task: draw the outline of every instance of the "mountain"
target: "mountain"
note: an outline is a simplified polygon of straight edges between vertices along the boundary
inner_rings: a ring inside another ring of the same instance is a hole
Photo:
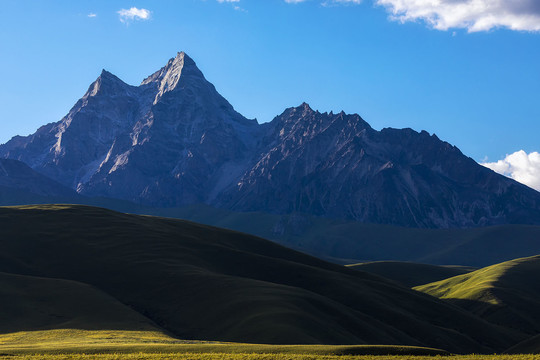
[[[59,203],[80,204],[104,207],[115,210],[120,211],[139,213],[150,213],[158,210],[153,208],[135,204],[128,201],[102,197],[87,197],[79,194],[75,191],[39,173],[20,161],[0,158],[0,206],[5,206],[27,204],[42,204]]]
[[[26,203],[68,202],[72,202],[79,197],[75,191],[35,171],[22,162],[9,159],[0,159],[0,204],[5,205],[16,205]]]
[[[410,129],[386,129],[376,131],[357,115],[318,113],[305,104],[299,107],[289,109],[272,121],[266,139],[267,146],[256,165],[241,178],[237,185],[219,205],[238,211],[268,211],[281,214],[299,212],[334,218],[344,218],[369,223],[380,223],[420,227],[468,227],[504,223],[540,223],[540,193],[483,167],[464,155],[455,147],[424,131],[418,133]]]
[[[248,120],[236,112],[204,77],[191,58],[180,52],[166,66],[146,79],[138,87],[127,85],[105,69],[84,95],[60,122],[44,126],[28,137],[16,137],[1,147],[0,154],[5,157],[21,160],[36,170],[76,190],[83,195],[113,197],[147,204],[165,206],[208,201],[209,196],[223,186],[223,178],[234,176],[254,145],[259,128],[255,120]]]
[[[105,70],[61,121],[43,126],[35,134],[25,137],[17,136],[0,146],[0,157],[21,160],[35,170],[87,196],[109,197],[157,207],[175,207],[201,203],[239,212],[258,211],[280,214],[299,213],[364,222],[428,228],[471,227],[511,223],[540,224],[540,193],[481,166],[451,145],[424,131],[419,133],[410,129],[391,129],[375,130],[358,115],[319,113],[306,104],[286,110],[269,123],[261,125],[238,114],[206,79],[193,60],[182,52],[136,87],[128,85]]]
[[[88,285],[110,296],[108,302],[118,301],[152,321],[157,326],[182,339],[215,340],[262,343],[304,344],[402,344],[434,347],[464,353],[501,351],[525,339],[519,332],[495,326],[445,302],[374,275],[325,262],[253,236],[183,221],[156,217],[129,215],[92,207],[61,205],[42,205],[0,209],[1,244],[0,271],[11,274],[67,280]],[[34,329],[33,323],[18,323],[16,329],[29,331]],[[41,296],[42,291],[36,291],[34,296]],[[31,287],[25,294],[33,293]]]
[[[540,290],[538,286],[538,278],[540,274],[540,255],[525,258],[517,259],[483,268],[470,273],[413,288],[444,300],[461,307],[483,318],[488,321],[532,335],[540,333]]]

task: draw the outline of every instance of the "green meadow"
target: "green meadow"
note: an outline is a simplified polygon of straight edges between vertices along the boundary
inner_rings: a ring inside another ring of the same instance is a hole
[[[146,331],[118,331],[54,330],[21,332],[0,335],[0,359],[56,360],[81,359],[109,360],[124,359],[134,359],[164,360],[171,359],[202,360],[332,360],[443,360],[474,360],[478,359],[495,360],[527,360],[540,359],[540,355],[454,355],[438,349],[408,346],[334,345],[270,345],[178,340],[158,332]]]
[[[338,359],[357,359],[387,356],[403,358],[444,355],[449,355],[444,351],[430,348],[405,346],[337,345],[270,345],[201,341],[177,340],[159,332],[147,331],[93,331],[73,330],[54,330],[21,332],[0,335],[0,358],[19,359]]]
[[[0,356],[0,359],[25,359],[32,360],[36,359],[53,360],[76,360],[80,359],[97,360],[118,360],[123,359],[140,360],[138,359],[159,360],[179,359],[188,360],[295,360],[432,360],[440,359],[459,360],[533,360],[540,359],[540,355],[469,355],[445,357],[446,356],[382,356],[372,355],[350,356],[328,355],[292,354],[264,354],[242,353],[237,354],[219,353],[142,353],[120,354],[116,353],[114,354],[63,354]]]
[[[185,221],[149,216],[130,215],[93,207],[68,205],[41,205],[0,208],[0,246],[0,359],[437,359],[540,359],[539,355],[466,355],[462,354],[539,353],[540,295],[537,284],[540,257],[523,258],[481,269],[459,266],[445,267],[410,263],[388,262],[366,263],[347,267],[326,262],[250,235]]]

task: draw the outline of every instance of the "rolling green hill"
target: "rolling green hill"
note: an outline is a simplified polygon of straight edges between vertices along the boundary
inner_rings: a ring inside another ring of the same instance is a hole
[[[505,351],[505,353],[514,354],[536,354],[540,353],[540,335],[536,335],[529,338]]]
[[[452,264],[476,267],[482,267],[505,261],[540,253],[540,226],[514,224],[466,229],[431,229],[409,228],[388,225],[366,224],[350,221],[322,218],[304,214],[277,215],[259,212],[234,212],[205,205],[193,205],[181,208],[155,208],[138,205],[127,201],[104,198],[89,198],[81,196],[66,198],[39,196],[12,188],[4,188],[0,187],[0,205],[37,204],[49,203],[53,200],[102,207],[117,211],[182,219],[242,232],[265,238],[280,244],[334,263],[345,264],[391,260],[396,261],[443,265]]]
[[[414,289],[448,301],[465,309],[493,323],[518,330],[525,333],[534,334],[540,332],[540,288],[537,283],[540,276],[540,255],[531,257],[522,258],[494,265],[466,274],[416,287]]]
[[[201,223],[244,232],[265,238],[286,246],[336,263],[349,264],[353,263],[391,260],[443,265],[451,264],[478,267],[482,267],[522,257],[540,254],[540,226],[512,224],[477,228],[453,229],[430,229],[410,228],[387,225],[367,224],[356,222],[316,217],[304,214],[279,215],[256,212],[233,212],[204,205],[194,205],[177,209],[134,209],[134,212],[185,219]]]
[[[474,268],[459,266],[441,266],[407,262],[385,261],[378,261],[376,262],[370,262],[347,265],[347,267],[357,270],[363,271],[381,276],[390,279],[408,287],[412,287],[422,285],[428,283],[445,279],[455,276],[465,274],[475,270]]]
[[[128,328],[137,331],[163,332],[152,321],[126,306],[114,298],[91,286],[74,281],[66,280],[0,273],[0,307],[3,315],[0,324],[0,333],[17,332],[30,329],[37,330],[64,329],[97,330],[119,330]]]
[[[92,207],[63,205],[0,208],[1,247],[0,272],[69,280],[88,284],[106,293],[181,339],[213,340],[260,343],[395,344],[426,346],[462,353],[500,351],[524,339],[523,335],[490,324],[460,309],[432,297],[403,287],[374,275],[325,262],[253,236],[183,221],[156,217],[129,215]],[[124,330],[133,330],[133,322],[124,322]],[[37,327],[30,323],[27,328],[18,330],[34,331]]]

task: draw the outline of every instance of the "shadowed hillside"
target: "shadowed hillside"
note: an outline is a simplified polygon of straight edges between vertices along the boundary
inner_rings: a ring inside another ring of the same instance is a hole
[[[195,205],[177,209],[147,209],[151,214],[185,219],[201,223],[244,232],[272,240],[283,245],[335,262],[346,264],[361,262],[391,260],[444,265],[449,264],[482,267],[522,257],[540,254],[540,226],[526,225],[504,225],[478,228],[458,229],[429,229],[411,228],[320,218],[304,214],[275,215],[258,212],[241,213],[218,209],[203,205]]]
[[[93,330],[120,330],[147,331],[162,331],[152,321],[131,309],[112,297],[91,286],[73,281],[0,273],[0,304],[2,315],[2,321],[0,321],[0,333],[15,332],[29,330],[70,329]]]
[[[6,159],[0,159],[0,205],[13,205],[33,203],[46,203],[52,200],[59,201],[73,202],[80,198],[76,192],[37,172],[32,169],[24,163],[16,160]]]
[[[20,162],[8,160],[3,160],[17,165],[29,173],[20,178],[2,177],[0,169],[0,205],[41,204],[55,202],[82,204],[103,207],[117,211],[179,218],[247,233],[269,239],[283,245],[333,262],[344,264],[388,260],[435,264],[454,264],[481,267],[521,257],[534,255],[540,253],[540,226],[526,225],[505,225],[481,228],[459,229],[430,229],[408,228],[387,225],[367,224],[351,221],[322,218],[304,214],[278,215],[259,212],[234,212],[199,204],[181,208],[153,208],[117,199],[103,198],[92,198],[81,196],[50,180],[52,187],[43,186],[42,195],[36,195],[33,191],[41,188],[43,177]],[[435,278],[425,282],[439,280]]]
[[[465,274],[476,269],[462,266],[440,266],[416,263],[388,261],[378,261],[347,265],[347,267],[357,270],[364,271],[384,277],[395,281],[407,287],[412,287],[449,278],[455,276]]]
[[[256,237],[178,220],[122,214],[102,209],[80,206],[49,205],[0,209],[1,247],[0,271],[84,282],[102,290],[180,338],[267,343],[394,344],[420,345],[446,349],[455,352],[478,352],[501,351],[523,339],[521,335],[491,325],[459,309],[426,295],[405,288],[373,275],[324,262]]]
[[[540,288],[537,283],[540,276],[540,255],[531,257],[518,259],[487,267],[476,271],[437,282],[415,287],[415,289],[458,305],[493,323],[498,324],[530,334],[540,333]]]
[[[505,351],[505,353],[516,354],[536,354],[540,353],[540,335],[536,335],[516,345]]]

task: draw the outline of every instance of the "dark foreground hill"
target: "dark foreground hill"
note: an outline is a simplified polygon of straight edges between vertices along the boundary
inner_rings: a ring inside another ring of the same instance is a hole
[[[51,205],[0,209],[1,246],[0,271],[8,273],[70,280],[88,284],[106,293],[178,337],[185,339],[204,339],[262,343],[407,344],[443,348],[453,352],[482,352],[501,351],[524,339],[521,334],[495,326],[438,299],[406,288],[373,275],[331,264],[285,248],[260,238],[183,221],[145,216],[128,215],[91,207]],[[3,318],[15,315],[3,312]],[[134,325],[126,322],[127,328]]]
[[[512,347],[504,352],[512,354],[536,354],[540,353],[540,335],[536,335]]]
[[[69,329],[92,330],[122,330],[127,328],[138,331],[162,331],[153,322],[120,302],[114,298],[91,286],[74,281],[66,280],[0,273],[0,305],[3,319],[0,323],[0,333],[5,333],[34,330]]]
[[[533,335],[540,333],[540,289],[538,280],[540,276],[540,255],[531,257],[518,259],[480,269],[473,272],[417,287],[415,289],[440,298],[459,306],[493,323]]]
[[[540,254],[540,226],[530,225],[503,225],[480,228],[458,229],[419,229],[377,224],[364,224],[359,222],[324,218],[303,214],[278,215],[259,212],[234,212],[201,204],[178,208],[153,208],[118,199],[85,197],[41,175],[21,162],[0,159],[0,164],[14,164],[7,176],[3,176],[0,169],[0,206],[10,205],[60,203],[81,204],[108,208],[117,211],[177,218],[243,232],[268,239],[283,245],[333,262],[345,264],[388,260],[445,265],[450,264],[481,267],[517,258]]]

